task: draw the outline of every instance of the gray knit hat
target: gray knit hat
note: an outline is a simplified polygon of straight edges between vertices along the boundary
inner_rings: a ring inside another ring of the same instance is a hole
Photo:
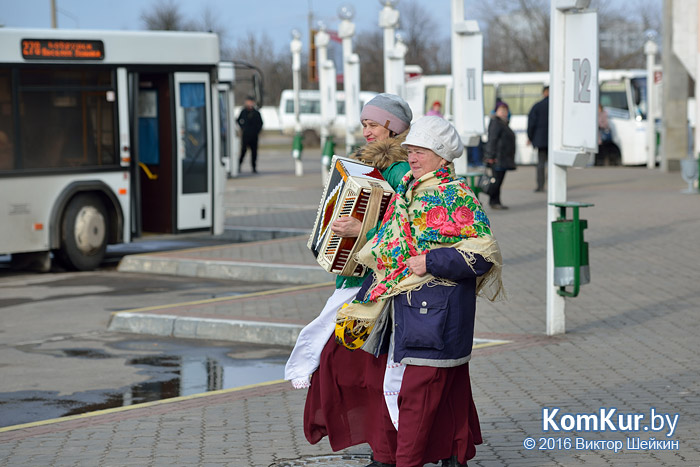
[[[453,125],[441,117],[433,116],[425,116],[420,118],[413,123],[405,141],[400,144],[403,146],[410,145],[429,149],[447,161],[451,162],[462,155],[464,151],[464,147],[457,131]]]
[[[377,95],[365,104],[361,112],[360,121],[367,119],[374,121],[397,134],[401,133],[408,129],[413,116],[409,105],[400,97],[396,95],[387,93],[382,93]]]

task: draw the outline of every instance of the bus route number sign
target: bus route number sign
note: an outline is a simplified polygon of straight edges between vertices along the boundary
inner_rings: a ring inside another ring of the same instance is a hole
[[[21,43],[22,57],[29,60],[33,59],[50,60],[104,60],[104,45],[102,41],[98,40],[76,40],[54,39],[22,39]]]

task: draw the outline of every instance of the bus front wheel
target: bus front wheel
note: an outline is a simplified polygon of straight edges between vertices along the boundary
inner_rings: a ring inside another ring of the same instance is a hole
[[[77,194],[71,199],[65,210],[61,225],[61,246],[57,253],[57,257],[62,264],[68,268],[80,270],[92,270],[99,266],[104,259],[107,242],[107,221],[108,217],[103,202],[95,194]]]

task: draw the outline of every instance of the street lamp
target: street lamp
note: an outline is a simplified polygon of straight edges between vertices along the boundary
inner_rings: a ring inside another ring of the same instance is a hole
[[[655,57],[658,52],[658,47],[655,41],[657,34],[655,30],[647,30],[645,33],[647,40],[644,46],[644,52],[646,55],[647,79],[647,124],[646,128],[647,144],[647,168],[655,168],[656,142],[655,119],[656,110],[654,106],[654,79]]]
[[[300,118],[300,99],[301,61],[300,57],[302,49],[301,34],[296,28],[292,32],[292,39],[290,45],[290,50],[292,54],[293,94],[295,125],[295,133],[293,143],[292,153],[295,163],[295,173],[298,177],[303,175],[303,165],[301,161],[301,157],[303,148],[303,140],[301,123]]]
[[[405,99],[405,58],[407,51],[407,47],[404,42],[402,34],[397,32],[395,35],[395,43],[389,54],[390,64],[390,80],[391,78],[390,92],[399,96]]]
[[[390,56],[393,50],[395,43],[395,30],[399,22],[399,11],[394,8],[400,0],[378,0],[384,7],[379,14],[379,25],[384,31],[384,87],[385,92],[397,94],[393,87],[394,80],[391,74]]]
[[[333,61],[327,59],[327,47],[330,41],[330,36],[325,30],[325,24],[319,21],[319,30],[315,36],[315,42],[318,54],[320,103],[321,105],[321,125],[320,130],[322,149],[322,155],[321,159],[322,167],[321,173],[322,177],[322,182],[325,183],[330,167],[331,160],[334,153],[334,144],[331,131],[331,127],[336,116],[336,76],[335,67]]]
[[[338,14],[342,21],[339,26],[338,34],[342,41],[342,45],[344,69],[344,83],[345,105],[346,127],[346,156],[352,153],[356,144],[355,133],[358,129],[360,116],[359,99],[360,75],[360,67],[358,55],[353,53],[352,46],[352,38],[355,32],[355,26],[352,22],[355,12],[353,6],[345,3],[338,8]]]

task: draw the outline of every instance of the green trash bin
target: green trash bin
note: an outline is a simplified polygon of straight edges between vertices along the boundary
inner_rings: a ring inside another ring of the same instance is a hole
[[[590,271],[588,255],[588,243],[583,241],[583,231],[587,226],[587,220],[580,220],[577,229],[573,220],[560,220],[552,223],[554,259],[554,284],[558,286],[573,286],[575,281],[575,266],[577,263],[577,250],[580,250],[579,268],[580,272],[580,279],[579,283],[582,285],[590,282]]]
[[[560,287],[559,294],[563,296],[576,297],[579,291],[580,285],[590,283],[590,272],[588,248],[588,243],[584,241],[583,231],[587,228],[587,221],[579,219],[579,208],[591,206],[593,204],[570,202],[565,203],[550,203],[560,208],[560,215],[558,220],[552,222],[552,234],[554,269],[554,285]],[[573,214],[573,219],[566,219],[566,208],[572,208]],[[567,285],[573,287],[572,293],[566,290]]]

